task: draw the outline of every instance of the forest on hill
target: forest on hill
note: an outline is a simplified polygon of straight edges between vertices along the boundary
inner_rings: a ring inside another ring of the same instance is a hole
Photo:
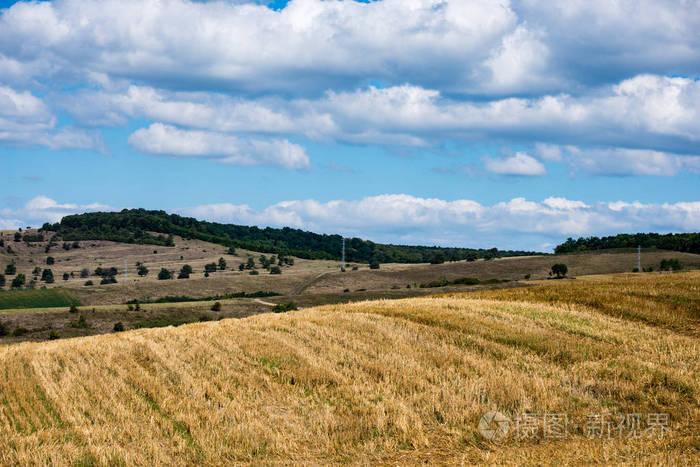
[[[232,248],[241,248],[261,252],[295,256],[308,259],[340,259],[342,252],[342,237],[338,235],[319,234],[292,228],[263,228],[203,221],[166,212],[141,209],[124,210],[117,212],[97,212],[66,216],[57,224],[44,224],[41,230],[55,232],[56,236],[64,241],[89,240],[106,240],[129,243],[172,245],[174,235],[189,239],[197,239],[222,245]],[[491,259],[497,257],[530,255],[537,253],[524,251],[503,251],[495,249],[448,248],[431,246],[413,246],[382,244],[358,238],[347,238],[346,243],[346,260],[350,262],[380,262],[413,263],[473,260],[480,258]]]
[[[638,233],[634,234],[620,234],[613,236],[601,237],[581,237],[576,240],[569,238],[563,243],[555,248],[555,254],[574,253],[595,250],[629,248],[636,248],[640,246],[643,248],[652,248],[700,254],[700,233],[661,234],[655,233]]]

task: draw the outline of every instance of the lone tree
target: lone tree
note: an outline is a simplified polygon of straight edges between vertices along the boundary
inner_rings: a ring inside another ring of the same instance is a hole
[[[42,272],[41,280],[47,283],[53,283],[54,281],[54,277],[53,273],[51,269],[44,269]]]
[[[556,278],[561,278],[565,277],[568,271],[568,269],[566,265],[562,263],[557,263],[552,266],[551,269],[550,275],[556,275]]]
[[[168,280],[172,279],[172,273],[168,270],[164,268],[162,268],[159,273],[158,276],[158,280]]]
[[[26,276],[23,274],[18,274],[13,280],[10,287],[14,289],[23,287],[26,283]]]
[[[218,266],[220,270],[225,270],[227,266],[227,264],[224,258],[222,256],[218,261]]]

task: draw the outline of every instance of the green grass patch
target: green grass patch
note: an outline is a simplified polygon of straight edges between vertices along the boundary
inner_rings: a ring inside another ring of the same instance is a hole
[[[31,308],[68,307],[73,304],[77,306],[82,305],[79,301],[70,295],[66,290],[56,289],[40,289],[38,290],[20,290],[4,291],[0,292],[0,310],[6,309]]]
[[[124,304],[134,304],[138,303],[143,304],[166,303],[193,302],[221,300],[239,298],[259,298],[277,296],[282,295],[278,293],[270,291],[259,291],[251,293],[241,292],[221,295],[197,298],[188,296],[166,296],[155,299],[145,300],[131,299]]]

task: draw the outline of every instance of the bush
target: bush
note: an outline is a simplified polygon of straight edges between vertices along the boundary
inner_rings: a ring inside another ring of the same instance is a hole
[[[227,266],[227,264],[224,258],[219,258],[218,262],[218,266],[220,270],[225,270]]]
[[[75,304],[71,304],[69,310],[70,313],[77,313],[79,311],[77,306]]]
[[[662,259],[660,263],[659,268],[661,271],[670,271],[681,270],[682,266],[678,259]]]
[[[211,307],[211,310],[216,312],[221,311],[222,306],[220,302],[216,301]]]
[[[19,288],[23,287],[26,283],[26,276],[23,274],[18,274],[13,280],[11,284],[11,288]]]
[[[159,273],[158,276],[158,280],[169,280],[173,278],[173,277],[172,273],[168,270],[164,268],[162,268]]]
[[[104,285],[117,283],[117,281],[115,277],[113,276],[105,276],[100,282],[101,285]]]
[[[63,280],[65,281],[69,280],[70,276],[68,273],[64,273],[62,276]]]
[[[343,293],[349,293],[350,291],[351,290],[347,288],[343,290]]]
[[[187,274],[191,274],[193,273],[193,269],[192,268],[189,264],[185,264],[184,267],[183,265],[180,272],[183,273]]]
[[[15,275],[16,273],[16,265],[13,263],[11,263],[7,265],[5,269],[5,275]]]
[[[93,286],[94,284],[92,280],[89,280],[84,283],[84,286]]]
[[[147,267],[141,264],[137,268],[137,274],[142,277],[148,275],[149,271]]]
[[[633,273],[638,273],[639,271],[640,270],[636,267],[635,266],[632,270]]]
[[[48,339],[51,340],[56,340],[61,338],[60,334],[56,331],[55,330],[51,330],[48,336]]]
[[[236,255],[236,251],[234,247],[229,247],[227,253],[227,254],[235,256]]]
[[[85,278],[89,277],[89,271],[87,268],[83,268],[80,272],[80,276],[81,278]]]
[[[125,331],[125,327],[123,323],[122,322],[118,322],[114,324],[113,331],[116,332],[121,332]]]
[[[287,302],[289,303],[282,304],[278,304],[273,307],[272,310],[275,313],[280,313],[289,311],[296,310],[298,309],[295,303],[293,302]]]
[[[369,262],[369,268],[375,270],[380,269],[380,263],[375,259],[374,259]]]
[[[250,272],[249,270],[249,275],[259,275],[259,271],[255,270],[251,270]]]
[[[47,283],[53,283],[54,281],[54,277],[51,269],[44,269],[42,272],[41,280]]]
[[[9,332],[7,328],[4,324],[5,323],[0,322],[0,337],[6,336]]]
[[[85,314],[81,314],[78,320],[78,321],[70,323],[70,327],[80,329],[86,329],[90,327],[89,323],[87,322]]]
[[[29,332],[26,328],[20,327],[16,327],[12,334],[12,335],[16,337],[22,336],[28,333]]]
[[[21,233],[17,232],[14,235],[14,241],[16,242],[20,242],[22,241],[22,237]]]
[[[524,278],[524,279],[529,280],[531,278],[531,274],[529,273],[525,275]]]
[[[551,268],[550,275],[555,275],[557,279],[558,278],[562,278],[566,276],[568,269],[566,265],[562,263],[556,263],[558,264],[554,264]]]
[[[205,272],[210,273],[215,272],[217,269],[217,264],[213,262],[205,265]]]
[[[178,279],[188,279],[190,278],[190,274],[186,273],[181,271],[178,275],[177,278]]]
[[[271,266],[270,269],[270,274],[278,275],[283,273],[281,269],[279,266]]]

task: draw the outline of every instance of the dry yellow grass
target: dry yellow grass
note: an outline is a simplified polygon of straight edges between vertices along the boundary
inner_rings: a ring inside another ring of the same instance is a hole
[[[489,299],[460,295],[334,305],[283,314],[35,344],[17,344],[0,348],[0,464],[209,464],[291,462],[417,463],[422,462],[559,464],[599,463],[697,464],[699,457],[698,423],[700,419],[700,351],[697,338],[666,327],[610,316],[589,306]],[[525,412],[568,414],[572,425],[568,439],[486,442],[476,429],[480,416],[492,408],[511,416]],[[584,426],[587,414],[669,413],[669,430],[664,438],[587,440]],[[652,282],[662,289],[666,281],[689,280],[692,287],[697,287],[697,272],[671,276],[655,276]],[[647,286],[641,282],[629,282],[640,292]],[[609,283],[602,280],[585,293],[595,293],[595,288]]]

